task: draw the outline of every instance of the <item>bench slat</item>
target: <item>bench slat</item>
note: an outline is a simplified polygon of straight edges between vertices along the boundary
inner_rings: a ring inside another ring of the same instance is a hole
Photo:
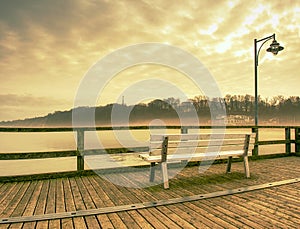
[[[169,141],[168,144],[168,148],[172,148],[191,147],[205,147],[212,146],[231,145],[238,145],[243,146],[244,144],[245,139],[244,138],[242,139],[225,139],[224,141],[218,140],[198,140],[178,141]],[[152,142],[150,145],[150,151],[154,149],[161,149],[162,143],[162,141],[157,141],[159,142]]]
[[[179,154],[185,154],[202,153],[206,153],[220,151],[218,152],[227,151],[232,151],[241,150],[243,149],[243,145],[221,145],[223,146],[218,146],[204,147],[206,146],[200,147],[188,147],[172,148],[168,148],[168,155]],[[156,149],[149,152],[150,157],[151,156],[157,156],[155,155],[161,156],[161,149]],[[253,148],[254,147],[250,147],[247,152],[251,152]]]
[[[194,140],[201,140],[220,139],[226,139],[241,138],[245,138],[245,133],[241,134],[242,133],[226,134],[219,134],[216,133],[212,134],[155,134],[150,136],[150,142],[157,141],[162,141],[165,136],[167,136],[169,137],[169,141],[175,141]],[[247,133],[250,135],[255,135],[255,133]]]
[[[226,158],[230,156],[234,157],[238,157],[243,155],[243,150],[234,150],[236,151],[212,152],[211,152],[207,154],[203,153],[185,154],[177,154],[167,155],[167,162],[173,162],[178,161],[178,162],[187,160],[192,161],[201,161],[208,160],[221,159]],[[161,156],[159,155],[151,156],[148,154],[140,154],[139,156],[146,161],[151,162],[161,162]]]

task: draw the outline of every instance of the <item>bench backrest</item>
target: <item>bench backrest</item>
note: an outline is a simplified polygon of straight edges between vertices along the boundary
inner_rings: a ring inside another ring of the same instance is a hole
[[[150,142],[149,153],[151,156],[158,155],[162,155],[162,151],[165,145],[168,155],[173,154],[183,154],[204,153],[208,154],[211,152],[232,151],[243,150],[246,152],[251,152],[254,146],[256,133],[250,133],[248,134],[156,134],[150,136]]]

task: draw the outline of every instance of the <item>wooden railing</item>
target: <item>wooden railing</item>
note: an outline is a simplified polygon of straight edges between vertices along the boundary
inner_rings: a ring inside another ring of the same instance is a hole
[[[32,132],[77,132],[77,149],[71,150],[41,152],[12,153],[0,152],[0,160],[10,160],[33,159],[58,158],[59,157],[77,157],[77,172],[85,171],[84,164],[84,156],[91,155],[96,155],[119,152],[118,153],[138,152],[148,151],[148,146],[141,147],[125,148],[101,149],[85,149],[84,140],[85,132],[90,131],[119,130],[127,130],[129,127],[107,127],[85,128],[30,128],[0,127],[0,132]],[[285,144],[285,150],[284,154],[288,156],[294,154],[299,155],[300,149],[300,126],[226,126],[226,129],[247,129],[257,133],[257,140],[252,156],[256,157],[260,156],[259,151],[259,146],[279,144]],[[277,140],[269,140],[259,141],[258,138],[261,129],[272,129],[284,129],[285,133],[285,139]],[[181,133],[188,133],[192,129],[210,129],[223,128],[225,127],[209,126],[162,126],[164,127],[159,126],[155,127],[151,126],[151,129],[181,129]],[[150,128],[147,126],[130,126],[129,130],[146,130]],[[292,153],[292,144],[295,144],[294,151]],[[291,138],[293,131],[294,133],[294,139]]]

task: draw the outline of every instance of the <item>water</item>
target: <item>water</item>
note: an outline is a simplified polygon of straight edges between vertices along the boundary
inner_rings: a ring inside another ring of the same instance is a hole
[[[41,152],[48,151],[71,150],[76,149],[76,133],[70,132],[26,133],[10,133],[2,132],[0,135],[0,153],[27,152]],[[150,130],[127,130],[109,131],[85,132],[85,149],[110,148],[148,146],[149,134],[162,133],[169,133],[171,134],[180,133],[180,129],[152,129]],[[0,176],[40,173],[76,170],[76,157],[68,157],[66,158],[36,159],[34,160],[8,160],[0,161]],[[107,168],[131,165],[141,165],[146,163],[138,157],[138,153],[122,155],[108,155],[90,156],[86,157],[86,163],[85,168]],[[260,129],[259,136],[259,140],[280,140],[285,138],[284,129]],[[260,146],[259,151],[260,154],[272,154],[285,152],[285,145],[271,145],[269,146]],[[246,132],[250,133],[251,129],[231,129],[227,132],[233,133]],[[212,132],[208,129],[201,129],[200,132],[205,133]],[[189,133],[196,133],[200,130],[189,130]]]

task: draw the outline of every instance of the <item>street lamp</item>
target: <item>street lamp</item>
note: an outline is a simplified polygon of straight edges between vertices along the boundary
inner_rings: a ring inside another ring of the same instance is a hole
[[[275,38],[275,34],[272,35],[258,40],[256,39],[254,39],[254,65],[255,83],[255,126],[259,125],[258,124],[258,103],[257,82],[257,76],[258,58],[260,51],[262,47],[268,40],[273,39],[273,41],[270,45],[270,47],[265,51],[273,53],[275,55],[277,55],[280,50],[281,52],[284,48],[277,42]],[[257,49],[257,44],[263,41],[258,50]]]

